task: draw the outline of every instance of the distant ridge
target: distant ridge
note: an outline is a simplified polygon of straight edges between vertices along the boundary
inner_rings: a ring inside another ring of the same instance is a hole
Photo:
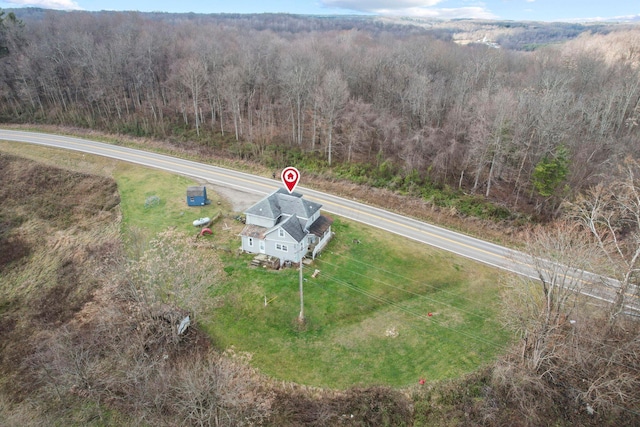
[[[448,20],[411,17],[391,17],[364,15],[302,15],[283,13],[242,14],[238,13],[201,14],[195,13],[87,11],[59,11],[33,7],[5,9],[11,12],[26,23],[40,21],[49,15],[62,14],[85,14],[94,15],[135,14],[142,19],[165,22],[172,24],[188,21],[193,21],[203,25],[223,25],[236,28],[279,33],[303,33],[337,31],[364,31],[374,35],[391,34],[395,36],[406,37],[417,35],[429,35],[440,40],[453,41],[459,44],[488,43],[512,50],[534,50],[541,46],[560,43],[573,39],[585,32],[606,34],[619,26],[634,25],[640,21],[640,15],[567,22],[519,21],[499,20],[459,19]]]

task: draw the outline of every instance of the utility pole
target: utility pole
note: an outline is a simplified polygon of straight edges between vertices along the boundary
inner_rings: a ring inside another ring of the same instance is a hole
[[[301,241],[300,245],[300,249],[299,272],[299,281],[300,303],[300,313],[298,319],[300,323],[304,323],[305,319],[304,314],[304,310],[303,287],[303,265],[302,261],[303,257],[303,249],[304,245]]]

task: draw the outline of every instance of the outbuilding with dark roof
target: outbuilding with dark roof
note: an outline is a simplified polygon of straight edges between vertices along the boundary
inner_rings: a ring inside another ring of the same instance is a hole
[[[187,189],[187,193],[186,198],[188,206],[203,206],[209,203],[207,196],[206,186],[189,186]]]

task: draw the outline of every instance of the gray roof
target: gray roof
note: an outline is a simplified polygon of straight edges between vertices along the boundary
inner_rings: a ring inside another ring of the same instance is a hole
[[[298,242],[301,242],[305,238],[307,234],[304,230],[300,222],[295,214],[288,218],[280,224],[283,229],[293,238]]]
[[[269,195],[248,209],[245,213],[258,216],[276,219],[283,215],[295,215],[299,218],[304,219],[308,219],[321,208],[321,204],[305,200],[300,193],[294,192],[290,194],[283,188],[280,189]]]
[[[205,186],[189,186],[187,189],[187,196],[189,197],[193,197],[204,196],[206,190]]]

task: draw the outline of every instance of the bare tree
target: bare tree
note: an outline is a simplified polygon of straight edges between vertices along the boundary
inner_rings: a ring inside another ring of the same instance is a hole
[[[379,117],[371,105],[356,101],[350,101],[345,108],[344,117],[344,122],[341,127],[341,131],[347,142],[347,150],[346,161],[350,163],[354,158],[354,154],[365,154],[364,160],[371,160],[371,154],[372,142],[375,138],[375,120]],[[363,161],[362,156],[358,160]]]
[[[182,233],[172,230],[167,230],[149,243],[149,247],[138,261],[132,262],[129,267],[128,276],[135,295],[139,295],[140,300],[145,302],[145,306],[155,312],[161,304],[171,304],[190,313],[192,320],[196,320],[199,314],[206,306],[205,290],[212,285],[216,280],[214,272],[205,267],[197,251],[187,250],[188,238]]]
[[[474,192],[483,180],[486,184],[485,197],[490,197],[492,184],[500,174],[503,166],[508,160],[509,151],[508,147],[511,142],[511,132],[510,125],[515,105],[512,95],[508,90],[502,89],[497,94],[493,94],[486,90],[481,91],[478,95],[477,104],[477,110],[470,133],[473,144],[472,152],[476,163],[475,175],[473,188]],[[487,167],[486,178],[484,174]]]
[[[621,178],[614,180],[608,184],[599,184],[571,205],[572,211],[590,232],[596,241],[600,256],[607,260],[606,269],[602,272],[616,280],[612,286],[615,290],[615,300],[610,309],[609,318],[610,323],[614,324],[627,307],[627,303],[636,299],[638,295],[638,284],[640,284],[640,165],[637,160],[628,158],[620,169]]]
[[[207,80],[207,71],[206,64],[201,60],[197,58],[190,58],[185,62],[183,64],[179,71],[180,81],[190,92],[193,108],[196,131],[197,135],[200,136],[200,102],[204,89],[205,84]]]
[[[233,65],[226,65],[222,72],[222,84],[224,97],[226,101],[227,110],[231,113],[233,121],[235,133],[235,137],[238,142],[242,133],[242,124],[241,105],[244,99],[242,91],[241,68]]]
[[[625,412],[637,416],[635,411],[640,403],[640,395],[637,391],[640,386],[640,348],[637,297],[638,259],[640,255],[639,223],[640,217],[640,203],[637,161],[628,160],[619,179],[596,187],[571,206],[573,217],[559,222],[549,229],[537,228],[527,238],[527,250],[532,256],[529,261],[538,275],[538,280],[519,279],[511,281],[504,295],[506,324],[521,336],[515,366],[507,367],[511,379],[501,376],[501,383],[506,384],[518,398],[524,411],[541,409],[524,403],[534,393],[548,394],[556,399],[571,399],[566,402],[592,414],[600,413],[603,420],[610,416],[625,418]],[[608,294],[601,294],[603,288],[613,290]],[[584,295],[602,295],[599,299]],[[597,271],[600,276],[586,271]]]
[[[223,356],[210,353],[202,357],[180,361],[171,376],[171,383],[173,398],[172,404],[184,424],[202,426],[259,425],[270,413],[273,398],[272,394],[259,385],[255,374],[247,365],[248,359],[230,350]]]
[[[582,292],[588,292],[591,286],[587,272],[594,268],[595,261],[592,243],[579,225],[562,220],[549,228],[538,227],[527,236],[526,243],[527,247],[526,252],[531,255],[530,261],[537,275],[537,280],[520,277],[514,278],[505,294],[505,305],[507,325],[521,336],[521,360],[532,372],[539,372],[551,366],[561,353],[559,347],[564,345],[562,338],[563,331],[572,315],[578,310]]]
[[[293,134],[293,140],[299,145],[303,143],[304,129],[304,122],[306,106],[310,99],[313,89],[317,85],[318,61],[314,56],[304,55],[302,52],[296,51],[285,56],[281,64],[282,68],[280,79],[284,94],[287,98],[291,106],[291,119]]]
[[[24,29],[10,23],[4,35],[11,54],[0,61],[0,114],[8,120],[45,122],[97,128],[109,131],[163,137],[181,133],[176,123],[194,126],[202,142],[216,140],[215,134],[233,126],[236,141],[247,140],[255,158],[266,151],[267,144],[291,141],[305,153],[314,152],[321,142],[328,162],[356,160],[370,163],[386,161],[405,165],[405,173],[412,173],[412,165],[421,164],[441,184],[482,193],[489,197],[510,194],[515,208],[536,200],[531,177],[535,166],[562,144],[569,152],[568,196],[593,184],[599,175],[627,155],[637,156],[640,110],[636,31],[615,31],[607,37],[594,35],[576,40],[574,51],[561,47],[548,47],[524,56],[506,49],[494,50],[481,46],[460,46],[419,33],[405,39],[390,33],[321,30],[287,32],[300,26],[285,19],[280,30],[263,31],[278,25],[255,17],[247,21],[209,16],[196,19],[176,19],[143,14],[92,14],[80,12],[72,14],[48,13],[44,19],[25,21]],[[349,99],[370,106],[377,116],[374,132],[353,132],[358,127],[341,125],[342,111]],[[376,156],[355,157],[355,148],[366,145]],[[345,150],[339,153],[335,148],[337,140],[345,142]],[[604,60],[591,52],[607,51]],[[417,145],[420,149],[420,157],[409,152]],[[202,126],[209,116],[212,126]]]
[[[327,160],[329,165],[332,165],[333,139],[333,131],[339,116],[349,96],[348,86],[340,71],[335,69],[327,72],[323,78],[318,92],[319,102],[319,106],[326,124],[327,142]]]

